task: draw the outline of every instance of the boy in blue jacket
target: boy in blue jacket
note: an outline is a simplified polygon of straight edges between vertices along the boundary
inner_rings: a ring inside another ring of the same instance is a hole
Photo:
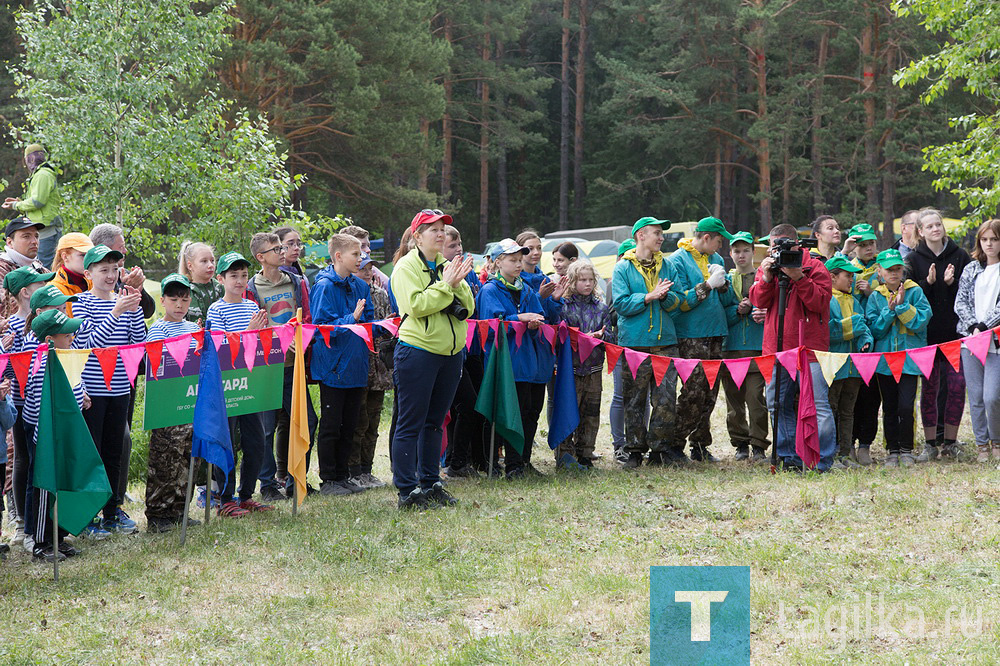
[[[322,340],[314,345],[311,367],[312,378],[320,382],[321,414],[317,438],[317,450],[321,483],[320,492],[325,495],[342,496],[362,492],[364,488],[348,482],[350,455],[362,400],[368,383],[369,351],[365,342],[351,331],[337,328],[331,331],[329,348]],[[345,234],[335,234],[330,239],[328,249],[333,265],[321,271],[317,276],[310,297],[313,323],[317,325],[347,325],[374,321],[374,312],[369,285],[354,274],[360,269],[362,246],[358,238]]]
[[[832,295],[830,309],[830,352],[837,353],[869,352],[873,342],[859,298],[853,291],[854,275],[861,272],[860,268],[842,257],[836,256],[824,263],[832,278]],[[848,360],[837,373],[829,391],[829,398],[836,425],[839,450],[838,459],[832,467],[837,468],[858,467],[857,454],[853,445],[853,433],[855,405],[862,382],[860,376],[852,362]]]
[[[541,323],[558,324],[561,306],[551,298],[547,298],[544,306],[537,293],[521,278],[522,258],[529,250],[508,238],[500,241],[492,250],[490,256],[496,267],[496,273],[484,284],[476,298],[476,309],[482,319],[496,319],[527,323],[528,328],[518,348],[513,328],[508,329],[509,344],[524,436],[524,450],[519,453],[511,446],[505,446],[505,472],[508,479],[523,477],[525,473],[540,474],[531,464],[532,445],[544,400],[546,384],[553,374],[554,365],[551,347],[537,329]],[[485,347],[487,354],[494,348],[489,339]],[[558,291],[553,296],[557,299],[562,296]]]
[[[718,359],[722,357],[722,349],[728,330],[725,308],[732,300],[732,292],[726,279],[723,259],[718,253],[724,239],[732,241],[733,237],[718,218],[706,217],[699,221],[692,239],[682,239],[669,259],[674,268],[677,286],[682,293],[680,308],[675,318],[680,357],[694,359]],[[685,439],[690,440],[692,461],[718,462],[708,449],[712,442],[710,419],[717,397],[718,383],[711,387],[700,364],[683,385],[677,400],[677,420],[678,442],[682,447]]]
[[[765,313],[751,304],[748,295],[755,278],[756,269],[753,262],[753,236],[748,232],[742,231],[735,234],[730,242],[730,254],[735,266],[728,277],[732,294],[729,304],[725,306],[728,330],[723,357],[729,359],[761,356]],[[750,362],[742,385],[738,387],[727,370],[721,377],[727,402],[727,431],[736,450],[734,460],[765,461],[768,443],[769,417],[764,393],[765,381],[755,362]]]

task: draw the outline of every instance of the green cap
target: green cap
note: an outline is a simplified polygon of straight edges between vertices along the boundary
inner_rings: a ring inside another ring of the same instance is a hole
[[[636,248],[636,244],[635,240],[630,238],[622,242],[619,246],[617,252],[617,256],[620,257],[628,251]]]
[[[703,232],[708,232],[719,233],[731,242],[733,240],[733,236],[726,228],[722,221],[714,217],[706,217],[699,220],[694,233]]]
[[[83,323],[82,319],[68,317],[59,310],[49,310],[40,314],[32,320],[31,327],[39,341],[44,341],[46,336],[67,333],[75,333]]]
[[[47,282],[54,277],[55,273],[38,273],[28,265],[9,272],[3,279],[3,286],[11,296],[16,296],[24,287],[37,282]]]
[[[652,217],[642,217],[634,223],[631,233],[634,239],[635,234],[641,229],[647,226],[656,225],[665,230],[669,228],[671,224],[670,220],[663,219],[663,220]]]
[[[31,297],[29,306],[32,312],[40,308],[54,306],[58,306],[68,302],[77,302],[79,298],[75,295],[68,295],[64,293],[54,284],[48,284],[34,292]]]
[[[889,248],[879,253],[876,258],[876,263],[883,268],[888,268],[899,265],[904,265],[904,261],[900,253],[897,249]]]
[[[178,273],[172,273],[161,280],[161,290],[165,289],[168,284],[177,283],[189,288],[191,287],[191,282],[187,277]]]
[[[217,262],[217,274],[221,274],[232,268],[238,268],[240,264],[245,265],[248,269],[252,264],[238,252],[232,251],[220,256]]]
[[[123,253],[113,250],[105,245],[96,245],[85,253],[84,260],[84,268],[88,269],[92,264],[108,260],[118,261],[124,257]]]
[[[824,263],[828,271],[838,270],[847,271],[853,273],[860,273],[861,269],[842,256],[835,256]]]
[[[862,242],[878,240],[872,225],[865,223],[855,224],[849,231],[848,234],[849,237],[857,236],[857,242]]]
[[[753,245],[754,241],[753,236],[749,232],[745,231],[741,231],[731,235],[729,241],[731,245],[737,242],[744,242]]]

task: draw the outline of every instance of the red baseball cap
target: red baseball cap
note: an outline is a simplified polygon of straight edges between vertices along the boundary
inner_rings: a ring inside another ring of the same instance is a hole
[[[431,224],[439,220],[448,225],[453,225],[453,220],[451,216],[437,209],[424,209],[415,215],[410,224],[410,232],[415,233],[420,225]]]

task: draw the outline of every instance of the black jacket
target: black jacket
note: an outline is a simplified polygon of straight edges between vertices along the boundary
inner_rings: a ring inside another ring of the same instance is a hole
[[[949,238],[941,254],[935,256],[923,241],[906,257],[908,277],[919,284],[931,305],[933,313],[927,329],[927,344],[936,344],[953,340],[959,337],[956,331],[958,319],[955,309],[955,302],[960,278],[965,267],[971,260],[970,255]],[[948,286],[944,280],[945,270],[949,264],[954,266],[954,282]],[[932,284],[928,284],[927,277],[932,264],[936,266],[936,281]]]

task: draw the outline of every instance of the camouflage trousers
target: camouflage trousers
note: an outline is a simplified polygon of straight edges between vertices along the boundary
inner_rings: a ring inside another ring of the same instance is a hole
[[[362,399],[348,463],[350,476],[355,476],[360,474],[372,472],[373,464],[379,432],[380,419],[383,408],[385,391],[366,388]]]
[[[718,390],[718,381],[711,389],[703,369],[699,364],[691,374],[680,391],[677,402],[677,433],[678,443],[682,446],[685,439],[689,440],[693,449],[697,447],[708,447],[712,442],[710,420],[716,401]],[[721,359],[724,337],[680,339],[678,344],[679,358]]]
[[[576,459],[592,457],[595,447],[600,421],[601,398],[602,392],[602,373],[598,371],[590,374],[574,376],[580,421],[576,430],[554,450],[555,459],[558,463],[566,452]]]
[[[675,445],[676,395],[677,373],[672,363],[668,369],[660,385],[656,385],[651,362],[647,359],[639,366],[634,379],[627,365],[622,372],[622,391],[625,398],[625,433],[626,443],[623,450],[627,453],[644,453],[648,451],[664,452]],[[638,351],[666,356],[677,357],[678,346],[662,346],[647,348],[633,348]],[[647,394],[651,408],[648,426],[645,419]],[[623,357],[619,363],[628,363]]]
[[[189,424],[154,429],[150,431],[148,465],[145,502],[145,513],[147,520],[154,518],[173,520],[181,520],[186,509],[186,485],[191,452],[193,427]]]

